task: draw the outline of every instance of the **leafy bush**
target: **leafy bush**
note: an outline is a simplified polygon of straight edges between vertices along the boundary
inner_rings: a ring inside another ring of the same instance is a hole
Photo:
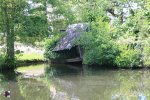
[[[5,57],[4,54],[0,54],[0,68],[4,67],[1,65],[3,65],[5,61]]]
[[[111,65],[111,66],[115,64],[114,62],[118,53],[119,52],[117,48],[114,47],[116,46],[111,45],[113,46],[109,46],[107,44],[106,43],[105,45],[107,45],[107,46],[104,46],[105,47],[101,46],[97,47],[90,49],[92,50],[87,50],[84,55],[84,59],[83,63],[86,64],[92,64],[107,65]],[[104,45],[105,44],[102,44],[103,45]]]
[[[45,45],[45,53],[44,54],[45,58],[50,59],[50,60],[58,58],[59,56],[57,53],[53,52],[53,50],[57,43],[60,38],[60,35],[56,35],[58,36],[54,36],[46,40]]]
[[[148,67],[150,67],[150,47],[148,46],[147,45],[144,49],[144,65]]]
[[[84,51],[83,59],[83,63],[86,64],[91,65],[91,64],[108,65],[112,65],[110,66],[114,65],[114,61],[115,61],[117,55],[119,54],[119,49],[118,51],[117,47],[113,41],[113,39],[111,37],[111,27],[108,22],[104,22],[101,20],[100,19],[98,23],[95,22],[91,24],[91,30],[88,32],[81,34],[80,38],[76,40],[75,44],[80,45],[81,45]]]
[[[118,67],[132,67],[136,66],[136,67],[140,65],[140,61],[139,52],[138,50],[130,49],[126,48],[128,47],[126,45],[125,48],[121,48],[121,52],[119,56],[118,55],[115,61],[115,63],[116,63]]]

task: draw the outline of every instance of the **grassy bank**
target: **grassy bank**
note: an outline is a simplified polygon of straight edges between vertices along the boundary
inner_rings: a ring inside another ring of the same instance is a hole
[[[30,54],[28,53],[25,54],[25,53],[21,54],[17,54],[15,55],[16,57],[15,63],[16,67],[21,66],[30,65],[33,64],[37,64],[44,63],[47,61],[43,58],[45,57],[41,54],[33,53]],[[10,66],[6,66],[9,64],[5,63],[5,57],[6,56],[2,55],[0,57],[0,69],[15,69]]]
[[[17,54],[16,57],[18,61],[24,61],[29,60],[27,61],[31,60],[29,61],[38,60],[44,60],[44,56],[41,54],[33,53],[31,54]]]
[[[16,56],[17,62],[17,66],[21,66],[33,64],[38,64],[36,63],[40,64],[38,63],[43,63],[47,61],[45,60],[43,55],[41,54],[33,53],[31,54],[17,54]]]

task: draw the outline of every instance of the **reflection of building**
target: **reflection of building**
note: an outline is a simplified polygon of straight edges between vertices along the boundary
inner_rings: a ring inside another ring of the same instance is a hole
[[[88,26],[87,24],[79,23],[77,24],[73,24],[68,26],[67,30],[66,31],[65,30],[66,34],[63,38],[62,37],[59,41],[56,46],[53,50],[53,51],[61,54],[63,53],[65,57],[66,55],[66,60],[64,61],[69,62],[81,62],[83,57],[83,51],[79,45],[75,45],[74,42],[80,35],[82,33],[86,32],[88,30]]]

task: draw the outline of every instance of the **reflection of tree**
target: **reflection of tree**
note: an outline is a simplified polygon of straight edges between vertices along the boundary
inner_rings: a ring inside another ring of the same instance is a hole
[[[50,67],[47,67],[45,70],[45,78],[52,84],[48,87],[50,87],[51,95],[54,100],[62,100],[62,98],[65,100],[71,100],[71,94],[69,93],[64,89],[63,86],[67,87],[73,88],[71,87],[70,86],[70,82],[66,80],[62,80],[58,77],[62,76],[66,76],[77,74],[81,72],[81,68],[78,68],[74,66],[68,65],[70,66],[66,65],[50,65]],[[61,83],[63,84],[60,85],[61,84],[57,84],[56,80],[60,82]],[[52,80],[54,81],[49,81]],[[63,85],[62,87],[61,85],[62,85]]]
[[[17,73],[16,75],[14,71],[6,71],[8,72],[5,71],[1,73],[0,74],[0,91],[1,97],[0,95],[0,100],[6,100],[6,99],[3,95],[1,95],[5,92],[3,91],[10,91],[11,93],[11,97],[10,98],[7,99],[7,100],[9,99],[10,100],[10,99],[11,98],[11,100],[19,100],[23,100],[23,99],[20,94],[20,91],[19,91],[16,79]]]
[[[21,94],[25,99],[26,100],[50,100],[51,96],[56,96],[53,98],[65,97],[70,99],[74,98],[78,98],[82,100],[133,100],[137,100],[139,95],[145,95],[147,99],[148,100],[149,100],[150,96],[149,91],[150,93],[150,86],[149,88],[150,80],[150,72],[148,71],[136,70],[110,70],[100,69],[85,67],[79,70],[79,69],[72,66],[56,66],[56,64],[53,68],[53,66],[47,67],[45,69],[45,76],[41,78],[29,79],[18,78],[18,84]]]
[[[13,71],[7,71],[7,73],[5,72],[1,74],[0,75],[0,93],[5,91],[6,90],[10,90],[11,92],[11,99],[16,100],[51,100],[50,95],[50,91],[51,81],[49,77],[49,79],[45,77],[39,78],[32,79],[34,78],[26,79],[21,77],[23,76],[17,76],[17,74]],[[4,100],[4,97],[2,96],[0,96],[0,100]]]
[[[18,79],[18,83],[21,94],[25,99],[26,100],[50,100],[50,93],[49,88],[46,88],[48,87],[44,84],[43,83],[43,82],[38,81],[35,79]]]
[[[0,80],[5,81],[16,81],[16,78],[17,74],[12,70],[8,70],[6,71],[2,71],[0,74]]]
[[[6,84],[7,86],[7,82],[10,81],[16,81],[16,75],[14,71],[7,71],[7,74],[6,71],[4,71],[0,73],[0,94],[1,94],[5,91],[4,88]]]
[[[45,71],[45,74],[50,77],[58,76],[65,75],[75,74],[79,74],[81,72],[81,68],[77,66],[67,65],[50,65],[50,67],[47,67]]]
[[[4,75],[0,74],[0,93],[1,95],[4,90],[3,85],[2,87],[3,83],[2,85],[3,76]]]
[[[57,71],[55,74],[56,78],[54,78],[53,82],[54,88],[55,88],[57,92],[55,97],[57,98],[58,97],[62,95],[67,98],[69,98],[69,100],[74,99],[78,99],[78,98],[82,100],[110,100],[111,94],[116,87],[113,87],[111,83],[110,82],[111,80],[109,79],[113,79],[113,75],[107,71],[94,69],[87,67],[85,67],[79,71],[79,69],[77,70],[71,66],[73,68],[67,68],[67,65],[66,67],[58,66],[60,67],[55,67],[51,69],[49,67],[48,71],[53,70]],[[106,80],[101,80],[101,79],[105,79]],[[68,74],[68,75],[66,74],[67,72]],[[73,71],[74,70],[76,71]],[[109,74],[111,75],[108,75]],[[60,76],[61,75],[63,76]]]
[[[150,93],[150,86],[149,88],[150,78],[150,73],[149,71],[135,70],[114,70],[114,71],[106,69],[108,70],[106,70],[98,69],[86,67],[83,68],[83,71],[80,72],[81,73],[80,75],[78,70],[77,75],[71,75],[71,69],[68,73],[70,74],[68,75],[66,75],[66,73],[68,69],[58,67],[58,69],[54,67],[55,68],[48,68],[47,72],[48,74],[47,75],[48,77],[50,73],[53,73],[54,76],[58,75],[58,71],[60,75],[62,74],[63,76],[56,76],[58,77],[54,78],[53,84],[56,89],[57,87],[57,93],[60,91],[64,93],[67,93],[67,95],[69,98],[76,97],[81,99],[82,100],[112,100],[137,100],[140,95],[146,96],[147,100],[149,100],[150,96],[149,91]],[[55,73],[52,72],[55,71]],[[64,75],[63,73],[64,71]]]
[[[114,91],[113,96],[115,98],[123,99],[128,100],[137,100],[139,96],[140,95],[147,96],[145,97],[149,100],[150,98],[150,93],[149,95],[150,89],[149,85],[150,81],[150,72],[148,71],[140,71],[134,70],[136,71],[123,71],[117,72],[115,79],[117,79],[117,81],[121,83],[118,83],[121,85]]]
[[[51,67],[46,67],[45,70],[45,76],[48,80],[49,79],[55,76],[56,72],[55,68]]]

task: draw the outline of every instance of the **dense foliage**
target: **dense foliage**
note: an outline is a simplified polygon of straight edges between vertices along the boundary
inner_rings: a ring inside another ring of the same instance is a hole
[[[150,24],[150,1],[148,0],[140,1],[142,0],[108,0],[102,1],[104,0],[86,1],[75,1],[71,0],[66,2],[67,5],[72,5],[70,6],[66,6],[65,7],[65,11],[67,7],[68,7],[68,11],[73,14],[69,14],[77,17],[73,17],[73,22],[77,23],[79,22],[83,22],[89,23],[89,27],[90,29],[88,32],[82,33],[80,37],[76,40],[75,45],[81,45],[84,51],[83,59],[83,63],[86,64],[90,65],[91,64],[108,65],[110,66],[115,65],[119,67],[139,67],[150,66],[150,62],[149,64],[150,58]],[[57,5],[61,1],[57,0],[53,2],[58,8],[58,10],[60,6]],[[66,13],[62,13],[60,14],[64,15],[64,19],[67,19]],[[62,2],[63,4],[65,1]]]
[[[60,36],[58,35],[54,37],[53,35],[49,40],[48,38],[45,42],[45,54],[44,54],[46,58],[51,60],[59,58],[59,55],[57,53],[53,52],[53,50],[60,38]]]
[[[92,26],[90,31],[82,34],[78,40],[77,38],[77,43],[75,44],[80,45],[81,45],[84,50],[84,56],[83,63],[86,64],[96,64],[105,65],[107,64],[114,65],[114,61],[115,61],[117,55],[119,54],[119,50],[118,50],[116,45],[115,44],[113,40],[112,42],[111,31],[111,27],[108,22],[104,22],[101,20],[97,20],[96,23],[92,23],[91,26]]]
[[[4,44],[2,45],[6,45],[6,55],[5,64],[7,64],[7,66],[11,68],[11,67],[15,66],[15,57],[14,42],[17,41],[22,42],[28,44],[35,44],[35,42],[40,41],[44,38],[48,37],[49,33],[47,19],[46,12],[44,4],[41,3],[40,6],[32,6],[33,3],[34,5],[34,2],[31,4],[26,0],[0,0],[0,32],[2,40]]]
[[[1,40],[0,43],[5,43],[7,48],[6,57],[10,59],[14,62],[14,42],[17,41],[22,42],[28,44],[35,44],[46,40],[45,58],[52,59],[61,58],[61,56],[52,51],[56,45],[58,40],[63,36],[60,30],[66,29],[69,24],[78,23],[89,23],[89,31],[82,33],[80,37],[75,41],[75,45],[80,45],[84,52],[83,59],[83,63],[89,65],[94,64],[114,66],[123,67],[146,66],[150,66],[150,12],[150,0],[103,0],[91,0],[93,1],[85,0],[30,0],[32,1],[24,0],[0,0],[0,36]]]

